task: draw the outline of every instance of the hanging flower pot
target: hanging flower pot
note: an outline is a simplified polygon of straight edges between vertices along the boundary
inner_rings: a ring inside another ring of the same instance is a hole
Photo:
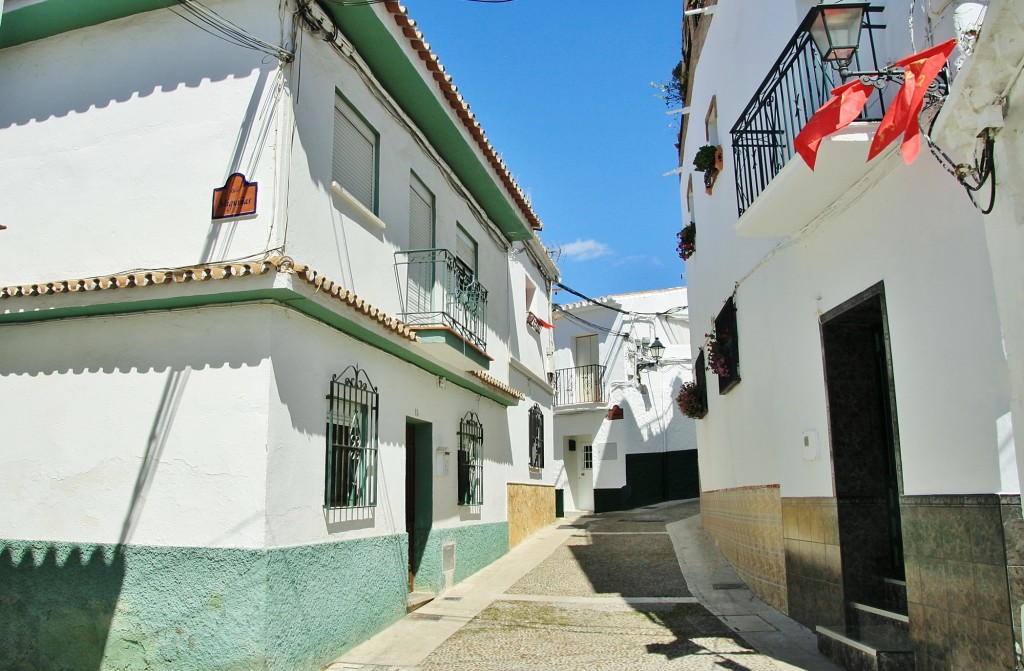
[[[699,385],[694,381],[683,383],[676,398],[677,405],[685,416],[696,419],[704,417],[707,413],[707,409],[706,404],[701,394]]]
[[[696,226],[695,222],[691,222],[680,231],[677,235],[678,242],[677,251],[681,259],[687,260],[695,253],[696,249],[695,243],[696,239]]]

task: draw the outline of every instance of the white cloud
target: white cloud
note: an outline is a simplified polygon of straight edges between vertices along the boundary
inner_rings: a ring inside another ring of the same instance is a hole
[[[604,244],[591,239],[586,240],[578,239],[576,241],[566,244],[562,247],[562,255],[569,260],[580,261],[590,260],[610,255],[611,251],[608,246]]]

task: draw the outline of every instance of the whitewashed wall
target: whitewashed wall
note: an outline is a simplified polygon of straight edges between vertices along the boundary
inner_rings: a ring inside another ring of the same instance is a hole
[[[312,543],[330,538],[348,538],[405,531],[405,427],[407,417],[432,424],[434,450],[447,448],[447,474],[433,476],[433,522],[435,528],[455,526],[465,522],[497,522],[507,520],[506,482],[535,482],[553,485],[554,471],[549,465],[540,476],[531,477],[529,468],[527,400],[509,408],[450,383],[439,388],[438,378],[367,345],[351,339],[311,319],[283,308],[273,307],[270,332],[273,343],[273,384],[271,388],[268,469],[267,541],[270,546]],[[341,373],[350,365],[359,365],[379,391],[380,474],[377,507],[367,517],[354,514],[326,519],[322,508],[325,447],[324,426],[331,375]],[[469,410],[478,414],[484,430],[484,505],[472,508],[457,506],[457,459],[459,422]],[[547,456],[551,464],[551,435],[548,427]],[[545,407],[546,427],[550,426],[550,409]]]
[[[640,314],[628,316],[609,308],[590,304],[571,304],[564,309],[585,320],[613,331],[634,333],[636,338],[660,338],[666,349],[659,368],[642,370],[637,380],[634,360],[629,357],[632,346],[624,339],[561,317],[556,323],[554,360],[556,370],[575,367],[575,337],[596,333],[599,343],[599,361],[606,367],[604,388],[607,400],[596,410],[561,409],[555,416],[555,456],[560,464],[558,486],[565,489],[567,509],[576,505],[569,482],[582,449],[579,445],[575,456],[565,451],[567,438],[588,436],[594,447],[594,488],[620,488],[626,484],[626,454],[697,449],[694,420],[684,417],[675,405],[675,398],[682,383],[693,379],[689,327],[686,310],[678,311],[677,318]],[[687,306],[687,289],[681,288],[606,297],[598,301],[627,312],[656,313]],[[607,420],[607,410],[617,404],[625,411],[622,420]]]
[[[714,16],[694,84],[684,164],[688,166],[704,139],[703,116],[714,95],[717,99],[720,137],[725,148],[725,168],[711,196],[695,188],[693,209],[698,228],[697,252],[687,263],[693,325],[707,328],[736,284],[742,382],[726,395],[717,395],[715,377],[709,373],[709,415],[698,423],[703,490],[780,482],[783,496],[828,496],[833,493],[818,317],[881,280],[885,283],[906,494],[1017,491],[1016,465],[1007,461],[1005,421],[1008,410],[1008,383],[986,249],[978,215],[956,183],[938,167],[925,148],[913,166],[904,166],[897,155],[875,159],[891,163],[861,198],[792,244],[781,238],[740,237],[735,233],[736,207],[729,130],[766,72],[743,64],[773,62],[806,9],[793,13],[792,1],[755,3],[724,2]],[[888,40],[895,59],[909,53],[909,38],[904,27],[907,4],[887,3]],[[810,429],[819,433],[822,454],[819,460],[804,460],[801,435]],[[814,179],[829,180],[829,164],[820,160]],[[741,61],[730,56],[740,40],[748,57]],[[762,25],[778,26],[776,31],[762,31]]]
[[[266,446],[271,337],[259,307],[252,306],[66,320],[0,327],[4,355],[0,357],[0,404],[4,409],[5,440],[0,443],[0,508],[0,537],[102,543],[126,542],[159,546],[258,547],[263,545],[264,501],[267,483]]]
[[[258,114],[275,86],[277,61],[265,60],[263,54],[232,46],[190,25],[167,9],[161,9],[8,48],[0,52],[0,90],[6,92],[0,111],[0,193],[4,193],[4,250],[20,262],[0,268],[0,285],[89,276],[138,268],[170,267],[258,254],[273,245],[276,195],[275,146],[281,114]],[[260,184],[256,217],[218,222],[211,221],[212,192],[237,170]],[[222,0],[212,3],[218,12],[269,42],[280,43],[282,26],[276,3]]]

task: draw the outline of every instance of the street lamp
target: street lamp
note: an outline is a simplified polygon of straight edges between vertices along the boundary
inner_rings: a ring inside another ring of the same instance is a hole
[[[833,63],[841,73],[848,68],[858,48],[864,12],[870,4],[865,2],[846,2],[836,0],[832,2],[823,2],[811,10],[814,16],[810,29],[810,33],[823,61]]]
[[[657,367],[665,351],[665,347],[661,342],[659,338],[655,337],[654,341],[645,348],[647,352],[653,360],[640,361],[636,366],[637,374],[644,369]]]

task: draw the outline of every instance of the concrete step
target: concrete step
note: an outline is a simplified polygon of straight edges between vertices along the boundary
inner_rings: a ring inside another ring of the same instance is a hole
[[[411,613],[434,600],[436,595],[434,593],[422,592],[412,592],[408,594],[407,601],[407,613]]]
[[[890,610],[905,614],[908,612],[907,605],[907,590],[906,581],[902,579],[890,578],[884,578],[885,597]]]
[[[855,602],[849,602],[849,608],[850,618],[849,623],[861,627],[871,628],[868,630],[887,629],[892,630],[894,634],[909,635],[909,617],[904,613],[897,612],[886,608]]]
[[[819,651],[833,661],[850,671],[915,671],[915,660],[912,645],[908,633],[895,630],[887,626],[880,627],[864,626],[827,627],[819,625],[816,629]]]

